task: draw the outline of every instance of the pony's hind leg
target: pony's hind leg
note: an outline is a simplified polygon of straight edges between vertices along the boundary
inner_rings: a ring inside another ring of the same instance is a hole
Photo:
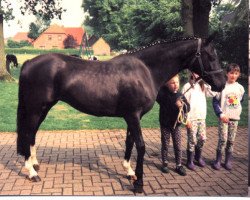
[[[34,181],[32,182],[37,182],[41,180],[38,174],[39,165],[36,156],[35,138],[36,136],[37,131],[40,125],[45,118],[47,114],[50,109],[54,104],[49,104],[46,106],[41,106],[37,107],[33,106],[31,110],[31,108],[25,110],[25,113],[22,113],[22,109],[18,109],[18,128],[17,133],[18,131],[17,145],[18,153],[24,156],[25,158],[25,168],[28,170],[29,174],[29,180]]]
[[[23,152],[21,152],[21,155],[24,155],[25,159],[25,167],[28,171],[29,175],[28,176],[29,180],[34,181],[32,182],[37,182],[41,180],[36,170],[38,165],[38,162],[36,157],[35,140],[36,133],[39,125],[40,118],[40,114],[38,113],[33,113],[33,112],[26,116],[26,121],[23,126],[22,128],[24,128],[21,130],[19,129],[18,137],[17,142],[18,148],[23,150]]]
[[[132,168],[130,162],[131,155],[134,143],[134,140],[130,132],[129,133],[129,129],[127,129],[126,143],[125,141],[126,146],[125,155],[123,163],[123,167],[126,169],[127,173],[127,178],[130,179],[136,179],[135,174],[135,173]]]
[[[27,165],[30,166],[30,165],[33,167],[29,167],[29,178],[32,182],[36,182],[41,181],[40,177],[38,176],[38,172],[40,168],[37,158],[36,154],[35,139],[36,133],[39,127],[44,120],[47,115],[47,114],[53,105],[55,105],[56,102],[52,102],[54,103],[49,103],[45,106],[42,107],[41,111],[38,116],[39,116],[39,118],[37,124],[35,123],[34,122],[35,130],[34,134],[31,134],[32,137],[30,149],[30,156],[26,162],[25,163],[25,167],[27,161]],[[35,174],[33,170],[35,170],[36,173]]]

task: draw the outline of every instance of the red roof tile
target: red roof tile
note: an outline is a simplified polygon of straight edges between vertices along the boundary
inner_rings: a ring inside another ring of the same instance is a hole
[[[44,33],[48,33],[46,34],[53,33],[65,33],[65,28],[62,26],[56,25],[58,24],[54,24],[50,26],[48,26],[50,27],[43,32]]]
[[[81,44],[82,38],[84,34],[84,32],[83,28],[79,27],[65,27],[64,29],[67,35],[72,35],[76,40],[79,46]]]
[[[54,24],[49,27],[34,41],[35,43],[40,40],[41,37],[46,34],[46,35],[51,34],[51,35],[55,34],[59,34],[67,36],[67,35],[71,35],[76,39],[77,43],[77,45],[80,45],[82,40],[82,38],[84,34],[84,29],[81,27],[68,27],[60,26],[56,24]]]
[[[23,41],[27,41],[32,42],[32,39],[28,38],[28,32],[20,32],[16,33],[16,35],[11,39],[14,41],[18,42]]]

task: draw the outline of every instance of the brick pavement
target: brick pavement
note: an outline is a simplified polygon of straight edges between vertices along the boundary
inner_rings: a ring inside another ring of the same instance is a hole
[[[40,164],[40,169],[39,174],[42,180],[41,182],[33,183],[26,179],[27,171],[24,167],[24,159],[16,154],[16,133],[0,133],[0,195],[106,195],[135,195],[131,190],[132,186],[131,182],[126,179],[124,170],[122,164],[124,153],[125,130],[96,130],[94,131],[82,130],[80,131],[39,131],[36,140],[38,146],[37,153]],[[168,174],[164,174],[159,170],[160,166],[160,134],[159,129],[143,129],[143,133],[146,145],[146,150],[144,168],[144,193],[135,196],[247,196],[248,190],[247,180],[248,176],[247,128],[239,128],[235,144],[234,165],[234,169],[231,173],[223,169],[220,171],[215,171],[209,166],[202,169],[200,168],[195,172],[187,171],[188,175],[184,177],[180,176],[173,171],[174,167],[174,161],[172,145],[170,151],[170,166],[171,172]],[[217,143],[217,128],[207,128],[208,139],[205,145],[204,153],[207,163],[211,163],[215,156],[215,147]],[[183,136],[183,162],[186,162],[186,155],[185,151],[186,141],[185,130],[182,128]],[[132,166],[135,167],[135,162],[136,152],[134,147],[132,158]]]

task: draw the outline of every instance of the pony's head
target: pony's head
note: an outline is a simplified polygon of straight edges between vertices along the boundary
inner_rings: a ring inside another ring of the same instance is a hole
[[[203,39],[198,38],[197,43],[197,47],[196,52],[191,61],[189,65],[190,66],[190,70],[200,75],[200,77],[210,85],[213,91],[217,91],[220,92],[224,88],[226,81],[226,77],[224,72],[219,63],[219,59],[215,49],[212,43],[211,44],[212,38],[212,36],[207,39],[201,40]]]

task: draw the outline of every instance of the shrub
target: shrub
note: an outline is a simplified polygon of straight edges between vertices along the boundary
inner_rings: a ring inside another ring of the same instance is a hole
[[[7,43],[7,47],[12,48],[19,48],[27,46],[31,46],[31,44],[27,41],[23,41],[25,40],[18,42],[12,40],[8,40]]]
[[[5,50],[6,54],[28,54],[37,55],[49,53],[55,53],[72,54],[79,54],[79,49],[54,49],[46,50],[40,49],[36,49],[28,47],[29,48],[6,48]],[[83,53],[86,54],[86,52]],[[92,54],[94,53],[92,52],[91,52]]]

